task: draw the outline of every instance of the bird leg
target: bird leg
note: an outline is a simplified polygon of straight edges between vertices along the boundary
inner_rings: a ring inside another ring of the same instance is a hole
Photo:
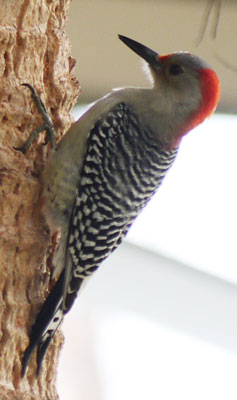
[[[15,150],[25,153],[31,145],[39,133],[45,131],[47,132],[46,140],[45,144],[50,143],[52,149],[56,149],[55,136],[54,126],[51,118],[47,112],[44,104],[40,97],[38,95],[36,91],[30,84],[25,83],[21,85],[28,87],[31,91],[32,98],[36,106],[44,121],[44,124],[34,130],[30,135],[30,136],[23,146],[19,147],[14,147]]]

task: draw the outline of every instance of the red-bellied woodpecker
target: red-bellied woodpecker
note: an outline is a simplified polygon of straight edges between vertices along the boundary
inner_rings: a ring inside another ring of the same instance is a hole
[[[114,91],[98,101],[75,123],[52,152],[43,176],[43,189],[44,211],[50,227],[61,231],[61,240],[55,259],[57,282],[46,300],[32,328],[29,345],[25,352],[22,363],[23,376],[33,351],[37,346],[37,358],[38,372],[46,350],[65,313],[69,311],[82,285],[119,244],[124,237],[133,221],[156,191],[176,156],[181,139],[189,131],[213,113],[219,100],[220,85],[217,75],[207,63],[196,56],[183,52],[161,56],[140,43],[120,35],[120,39],[148,63],[153,83],[152,88],[126,88]],[[54,134],[52,124],[43,104],[32,87],[27,85],[31,89],[33,98],[46,123],[35,132],[46,130],[52,147],[54,147]],[[20,150],[26,151],[32,141],[33,135]]]

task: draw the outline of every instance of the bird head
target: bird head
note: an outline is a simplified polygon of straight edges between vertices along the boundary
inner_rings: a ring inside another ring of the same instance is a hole
[[[202,122],[214,112],[217,106],[220,96],[220,83],[217,75],[207,62],[196,56],[187,52],[178,52],[167,55],[161,55],[147,47],[125,36],[119,35],[119,39],[127,45],[131,49],[145,60],[148,64],[153,83],[153,89],[157,94],[157,102],[159,109],[167,118],[171,118],[175,123],[174,129],[175,133],[174,139],[177,145],[184,135]],[[172,131],[172,122],[170,125]]]

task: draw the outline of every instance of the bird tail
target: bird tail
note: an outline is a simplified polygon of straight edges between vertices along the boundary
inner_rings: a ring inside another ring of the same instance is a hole
[[[22,361],[22,377],[24,376],[30,359],[35,348],[37,347],[37,376],[39,373],[40,369],[43,358],[48,347],[55,333],[63,318],[63,293],[64,271],[63,271],[60,276],[58,280],[44,303],[40,312],[32,328],[30,336],[30,342],[24,354]]]
[[[33,352],[37,346],[37,376],[39,373],[43,359],[49,345],[54,335],[62,321],[64,316],[71,308],[77,296],[79,290],[84,284],[87,279],[83,276],[74,277],[67,288],[65,286],[65,274],[67,274],[67,268],[61,272],[58,280],[47,298],[40,311],[32,328],[30,335],[30,342],[24,354],[22,361],[22,377],[24,376],[29,362]],[[69,258],[67,267],[71,272],[71,261]],[[66,297],[64,294],[65,288],[66,290]]]

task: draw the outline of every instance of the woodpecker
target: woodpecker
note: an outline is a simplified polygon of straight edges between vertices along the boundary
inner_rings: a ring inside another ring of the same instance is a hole
[[[212,114],[217,106],[220,95],[220,84],[216,73],[206,62],[196,56],[186,52],[179,52],[162,56],[145,46],[127,37],[119,35],[119,39],[146,61],[153,82],[151,88],[126,88],[115,90],[96,102],[92,106],[69,130],[56,147],[53,126],[43,103],[32,86],[26,84],[32,92],[32,97],[44,119],[44,124],[33,133],[24,146],[17,149],[25,152],[38,132],[46,130],[52,149],[43,177],[43,210],[50,228],[61,232],[61,239],[54,258],[56,283],[46,300],[32,328],[29,343],[22,360],[23,377],[33,352],[37,347],[37,375],[46,351],[65,314],[69,311],[80,289],[106,258],[118,247],[135,218],[157,190],[168,170],[174,162],[182,137]]]

